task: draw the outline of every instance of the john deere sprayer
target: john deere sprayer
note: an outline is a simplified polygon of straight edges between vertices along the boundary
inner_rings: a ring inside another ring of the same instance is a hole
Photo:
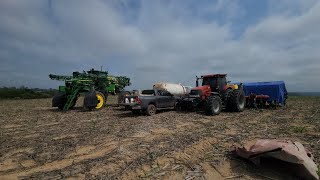
[[[57,107],[62,110],[68,110],[73,107],[74,107],[80,94],[83,93],[84,95],[84,108],[89,110],[94,109],[100,109],[105,105],[107,100],[108,94],[115,94],[120,91],[124,89],[125,86],[131,86],[130,79],[124,76],[110,76],[107,71],[99,71],[92,69],[89,71],[77,72],[73,72],[72,76],[55,75],[51,74],[49,75],[50,79],[54,80],[65,81],[65,86],[59,86],[59,93],[54,96],[52,102],[52,107]]]

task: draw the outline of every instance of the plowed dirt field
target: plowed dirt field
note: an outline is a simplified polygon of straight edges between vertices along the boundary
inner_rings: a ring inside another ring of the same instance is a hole
[[[153,116],[134,115],[129,111],[125,111],[113,105],[116,101],[116,97],[110,97],[109,105],[101,110],[88,112],[82,110],[80,100],[74,110],[63,112],[51,107],[51,99],[21,100],[0,100],[0,179],[117,179],[271,179],[282,179],[287,177],[270,169],[266,169],[236,158],[230,155],[230,148],[234,145],[240,145],[255,138],[266,138],[289,139],[293,141],[299,141],[314,154],[316,164],[320,164],[320,97],[289,97],[287,108],[267,109],[261,112],[253,109],[247,109],[241,113],[231,113],[223,112],[217,116],[206,116],[200,112],[188,112],[162,111]]]

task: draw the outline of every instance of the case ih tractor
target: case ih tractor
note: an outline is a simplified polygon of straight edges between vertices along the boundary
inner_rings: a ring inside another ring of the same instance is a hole
[[[204,110],[206,115],[218,115],[223,108],[228,111],[239,112],[243,111],[245,107],[246,99],[245,94],[243,90],[242,84],[239,85],[235,84],[230,84],[226,79],[226,74],[211,74],[209,75],[204,75],[199,78],[198,76],[196,82],[196,87],[192,89],[189,95],[179,100],[177,104],[177,109],[182,110],[193,110],[195,109]],[[203,85],[199,86],[199,80],[202,80],[202,84]]]

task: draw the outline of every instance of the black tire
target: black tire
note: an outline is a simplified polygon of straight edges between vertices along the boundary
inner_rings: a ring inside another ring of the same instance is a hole
[[[145,115],[151,116],[155,114],[156,114],[156,109],[155,105],[152,104],[148,105],[148,106],[145,112],[147,114]]]
[[[176,106],[176,111],[188,111],[192,109],[188,108],[188,101],[183,100],[185,99],[180,99],[182,100],[179,100],[177,105]]]
[[[230,94],[230,98],[229,96],[228,102],[230,107],[230,111],[231,110],[235,112],[242,112],[244,110],[246,103],[246,98],[243,90],[241,89],[235,89],[237,90],[233,90]]]
[[[131,112],[135,115],[140,114],[140,110],[134,109],[132,109]]]
[[[67,101],[67,97],[66,93],[62,92],[57,93],[53,98],[52,101],[52,107],[57,107],[61,110],[63,110],[64,107]]]
[[[220,113],[222,109],[222,105],[221,98],[219,96],[215,95],[213,96],[211,96],[206,99],[204,106],[205,114],[208,115],[216,115],[220,114]]]
[[[231,102],[232,96],[232,91],[233,93],[232,89],[227,89],[226,92],[224,101],[225,103],[225,111],[231,112],[232,110],[233,112],[232,104],[232,100]]]
[[[84,100],[84,109],[86,109],[90,111],[96,107],[98,103],[98,99],[96,95],[96,91],[89,91],[91,92],[87,92],[85,95]]]
[[[186,104],[182,102],[184,101],[180,101],[176,103],[175,106],[174,110],[177,111],[186,111],[187,110],[185,105]]]
[[[124,110],[126,111],[130,110],[130,106],[124,106]]]
[[[176,111],[180,111],[181,107],[180,103],[179,102],[175,102],[174,107],[175,112]]]

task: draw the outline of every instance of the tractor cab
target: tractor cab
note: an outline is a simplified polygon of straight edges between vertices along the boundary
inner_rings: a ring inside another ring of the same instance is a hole
[[[223,92],[224,89],[227,84],[226,78],[226,74],[213,74],[209,75],[205,75],[200,77],[202,78],[197,78],[197,82],[200,79],[202,79],[202,86],[210,86],[212,92],[219,92],[217,93]],[[198,82],[197,85],[198,87]]]
[[[204,96],[210,96],[211,92],[215,92],[219,94],[223,94],[224,91],[226,86],[227,86],[226,75],[227,74],[211,74],[209,75],[204,75],[199,78],[200,77],[197,77],[196,84],[196,88],[193,88],[190,93],[191,94],[198,94]],[[201,86],[199,86],[199,80],[201,80]],[[206,97],[202,97],[204,98]]]
[[[93,69],[89,69],[91,70],[86,72],[89,74],[91,74],[99,76],[108,76],[108,72],[106,71],[101,71],[95,70],[92,68]]]

